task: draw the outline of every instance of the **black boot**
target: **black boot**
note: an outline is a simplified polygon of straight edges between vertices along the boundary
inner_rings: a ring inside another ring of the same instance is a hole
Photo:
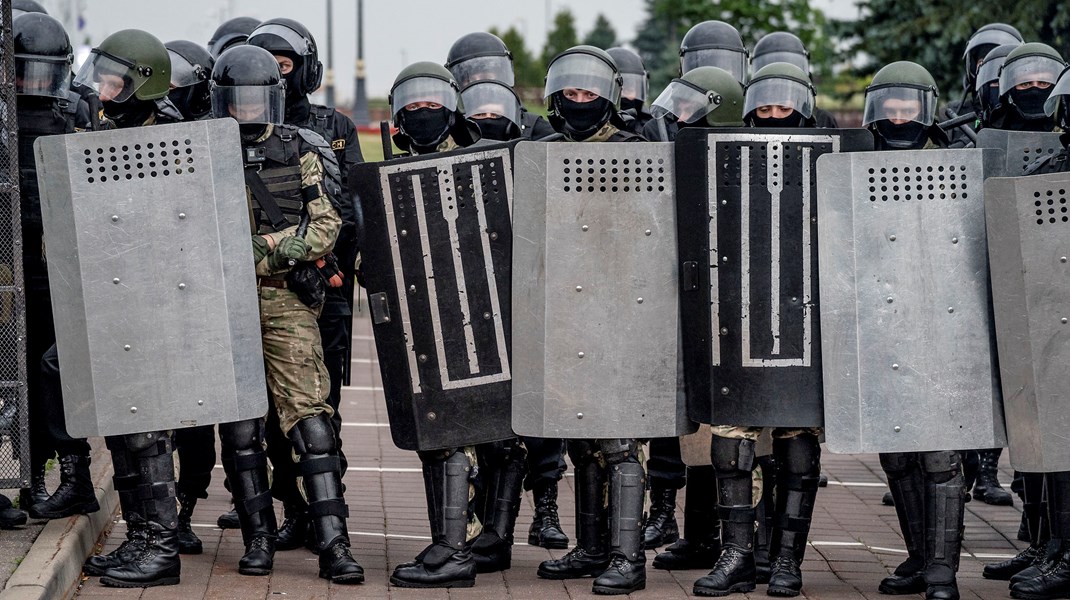
[[[716,486],[713,467],[687,467],[686,476],[684,516],[684,536],[653,558],[652,564],[654,568],[667,570],[712,569],[720,553],[720,541],[719,524],[713,514],[707,508],[712,499],[716,499]]]
[[[927,600],[959,600],[956,576],[960,558],[964,513],[963,475],[958,453],[953,451],[922,453],[920,457],[925,469],[925,518],[926,526],[924,579],[927,586],[926,595]]]
[[[278,535],[276,546],[278,550],[286,551],[296,549],[305,545],[310,533],[310,525],[305,506],[293,501],[285,501],[283,505],[283,522],[278,528]]]
[[[1011,597],[1026,600],[1070,599],[1070,549],[1062,551],[1058,561],[1038,577],[1028,580],[1019,582],[1011,586]]]
[[[733,593],[743,593],[753,591],[756,587],[753,549],[756,514],[752,505],[753,499],[751,475],[755,464],[754,442],[749,440],[736,440],[713,435],[711,449],[711,457],[717,476],[718,498],[718,513],[720,518],[722,546],[721,553],[711,572],[694,583],[693,594],[701,596],[723,596]]]
[[[654,549],[674,542],[679,539],[679,528],[675,516],[677,489],[666,487],[662,481],[654,479],[651,483],[650,497],[651,503],[649,515],[643,526],[643,544],[645,549]]]
[[[771,536],[774,525],[776,510],[774,499],[777,477],[777,460],[772,454],[758,458],[758,465],[761,470],[762,482],[762,495],[756,506],[756,522],[754,547],[755,575],[755,581],[759,584],[768,584],[771,575],[772,567],[770,556]]]
[[[60,466],[61,482],[55,493],[42,502],[35,503],[29,510],[30,516],[36,519],[57,519],[79,514],[88,514],[99,510],[99,506],[90,474],[89,467],[91,460],[89,456],[67,455],[60,458]]]
[[[610,466],[609,474],[609,496],[610,564],[602,574],[595,578],[592,589],[595,594],[606,595],[625,595],[645,588],[646,581],[643,520],[642,516],[646,482],[643,467],[636,458],[627,458],[624,462]]]
[[[31,465],[30,482],[30,487],[19,489],[19,504],[22,510],[29,512],[32,518],[39,519],[48,518],[33,516],[31,509],[38,504],[43,503],[49,499],[50,495],[47,490],[45,478],[46,476],[46,463],[43,462],[36,465]]]
[[[178,515],[178,536],[179,550],[180,554],[196,555],[203,553],[203,546],[202,542],[192,529],[192,515],[198,498],[182,493],[176,494],[180,509]]]
[[[1023,521],[1026,525],[1027,536],[1030,546],[1011,559],[990,565],[985,565],[982,573],[985,578],[997,580],[1010,580],[1034,566],[1038,566],[1014,581],[1032,578],[1041,574],[1040,565],[1046,563],[1046,548],[1051,535],[1043,499],[1044,475],[1030,473],[1022,475],[1022,491]]]
[[[245,547],[245,553],[239,561],[238,570],[241,575],[261,576],[270,574],[273,568],[277,525],[268,478],[266,453],[263,449],[261,433],[262,419],[253,419],[235,423],[221,424],[219,431],[222,444],[221,459],[232,493]]]
[[[960,452],[963,463],[964,481],[964,488],[968,495],[976,484],[978,472],[980,466],[979,451],[975,450],[965,450]]]
[[[1051,545],[1051,564],[1038,577],[1015,583],[1011,586],[1011,597],[1029,600],[1042,600],[1064,598],[1070,598],[1070,472],[1064,471],[1044,474],[1047,496],[1047,507],[1052,540]]]
[[[100,577],[107,570],[129,563],[145,549],[148,535],[145,519],[142,515],[138,492],[140,480],[136,459],[127,449],[123,436],[110,436],[105,438],[107,446],[110,450],[113,466],[113,484],[118,496],[120,507],[120,513],[126,522],[126,539],[114,550],[107,554],[90,556],[83,565],[84,574]]]
[[[145,548],[129,562],[107,570],[100,578],[100,584],[110,587],[132,588],[179,584],[181,567],[178,550],[177,531],[174,527],[167,527],[155,522],[148,522],[144,528],[145,538]]]
[[[482,489],[477,496],[476,513],[483,526],[482,533],[472,542],[471,552],[479,573],[499,572],[510,568],[515,526],[520,508],[523,483],[527,470],[526,452],[517,439],[482,445],[476,449],[481,467]]]
[[[5,495],[0,495],[0,529],[11,529],[18,526],[24,525],[27,521],[27,513],[22,510],[14,508],[12,502]]]
[[[478,569],[466,542],[469,517],[469,495],[471,471],[470,460],[463,450],[453,449],[421,455],[429,521],[432,532],[432,543],[412,561],[396,567],[389,580],[392,585],[410,588],[434,588],[473,587]]]
[[[364,582],[364,571],[352,556],[346,523],[348,508],[342,497],[340,463],[337,452],[337,437],[329,418],[324,412],[301,420],[288,433],[299,459],[297,466],[309,504],[307,512],[315,530],[319,555],[319,576],[334,583],[355,584]]]
[[[894,595],[904,595],[921,593],[927,590],[923,574],[925,565],[924,550],[925,529],[924,480],[919,464],[912,455],[904,453],[881,454],[881,464],[888,477],[889,493],[893,498],[897,516],[908,554],[907,559],[898,566],[891,575],[883,579],[879,584],[878,591],[883,594]]]
[[[803,433],[791,438],[774,440],[774,451],[778,467],[776,495],[776,517],[771,540],[772,571],[767,592],[771,596],[793,597],[798,595],[802,588],[801,566],[804,556],[817,493],[820,473],[820,444],[817,436],[810,433]]]
[[[535,485],[532,491],[535,508],[533,521],[529,530],[528,544],[549,549],[564,549],[568,547],[570,540],[561,528],[557,505],[558,489],[556,481],[544,481]]]
[[[998,480],[998,463],[1003,449],[978,450],[979,462],[976,481],[973,486],[972,497],[977,500],[981,500],[990,505],[1013,506],[1012,494],[1003,488]]]
[[[597,447],[592,442],[568,440],[567,444],[574,467],[577,534],[577,545],[560,559],[543,561],[538,568],[537,574],[539,578],[559,580],[598,576],[604,572],[609,565],[609,559],[606,536],[608,514],[603,502],[603,495],[606,482],[606,471],[598,465],[594,456]]]

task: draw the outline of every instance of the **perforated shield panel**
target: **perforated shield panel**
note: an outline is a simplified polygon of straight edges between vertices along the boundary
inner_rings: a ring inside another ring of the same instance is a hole
[[[250,251],[250,222],[237,125],[231,118],[218,120],[39,138],[35,144],[48,263],[68,431],[73,436],[117,435],[242,420],[265,415],[267,404],[256,281]]]
[[[1066,369],[1070,361],[1070,237],[1070,173],[989,179],[984,185],[994,313],[1011,462],[1015,469],[1027,472],[1070,471],[1070,446],[1067,442],[1067,433],[1070,429],[1070,372]]]
[[[989,291],[983,205],[985,176],[1003,171],[1004,153],[993,150],[923,150],[826,155],[818,160],[819,249],[826,436],[828,447],[835,452],[895,452],[1002,447],[1006,441],[996,364]]]
[[[1025,175],[1027,170],[1034,162],[1057,153],[1065,146],[1060,142],[1061,133],[1039,132],[1025,132],[987,128],[978,132],[976,147],[1002,150],[1005,154],[1005,169],[1003,173],[1009,176],[1018,176]]]

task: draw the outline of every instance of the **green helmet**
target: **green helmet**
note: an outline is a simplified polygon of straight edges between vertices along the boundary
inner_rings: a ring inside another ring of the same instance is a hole
[[[743,126],[742,116],[743,88],[733,75],[720,67],[703,66],[691,69],[681,77],[673,80],[652,104],[651,113],[656,119],[669,114],[674,115],[679,123],[706,125],[714,127],[724,127]]]
[[[109,36],[91,51],[90,58],[82,65],[74,84],[92,88],[104,101],[123,102],[133,96],[142,101],[150,101],[162,98],[168,94],[170,81],[170,58],[167,50],[161,41],[147,32],[133,29],[119,31]]]
[[[1047,44],[1031,42],[1018,46],[1009,53],[1004,61],[999,73],[999,93],[1001,98],[1018,85],[1031,82],[1055,83],[1066,64],[1060,53]]]
[[[796,65],[784,62],[774,62],[760,68],[753,76],[746,88],[743,112],[749,117],[760,107],[772,105],[789,106],[795,110],[806,120],[812,117],[816,99],[816,92],[808,74]]]
[[[936,106],[938,95],[938,87],[932,75],[922,66],[910,61],[899,61],[887,65],[878,71],[865,91],[865,102],[863,118],[863,126],[868,126],[876,121],[901,118],[929,126],[936,122]]]
[[[428,61],[414,63],[405,68],[398,74],[390,91],[389,99],[392,115],[396,116],[406,106],[415,102],[432,102],[443,105],[450,112],[464,112],[458,85],[451,72],[442,65]]]

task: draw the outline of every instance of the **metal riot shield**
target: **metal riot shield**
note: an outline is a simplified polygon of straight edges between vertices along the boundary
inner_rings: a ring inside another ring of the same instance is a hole
[[[1001,447],[1006,444],[992,327],[984,219],[984,178],[1002,172],[1004,157],[1002,151],[973,149],[873,152],[826,156],[818,160],[819,251],[826,441],[831,451],[848,453],[925,451]]]
[[[1026,472],[1049,472],[1070,470],[1070,446],[1067,442],[1067,433],[1070,429],[1070,373],[1066,370],[1070,361],[1070,261],[1070,172],[1022,177],[989,179],[985,185],[986,220],[996,334],[1011,462],[1015,469]]]
[[[1028,167],[1038,160],[1042,159],[1055,154],[1062,150],[1064,146],[1060,141],[1061,134],[1049,132],[1029,132],[986,128],[978,132],[977,137],[976,147],[996,149],[1004,151],[1006,160],[1003,174],[1008,177],[1025,175]]]
[[[818,314],[816,160],[827,153],[872,149],[872,135],[866,130],[824,130],[684,129],[676,140],[678,238],[681,275],[681,303],[689,416],[697,422],[731,425],[807,427],[822,426],[821,328]]]
[[[560,143],[522,142],[517,148],[516,198],[513,267],[513,429],[520,435],[557,438],[639,438],[675,436],[690,430],[678,378],[678,307],[672,145],[667,143]]]
[[[68,432],[74,436],[115,435],[235,421],[264,416],[267,404],[256,281],[250,251],[250,220],[237,123],[230,119],[216,120],[40,138],[35,144],[46,247]]]
[[[514,436],[510,428],[510,326],[511,206],[513,194],[513,145],[494,145],[357,166],[355,175],[366,221],[362,263],[393,440],[398,447],[411,450],[430,450],[499,440]]]

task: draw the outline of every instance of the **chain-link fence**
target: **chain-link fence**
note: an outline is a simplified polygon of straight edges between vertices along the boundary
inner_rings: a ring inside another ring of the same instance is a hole
[[[15,71],[13,51],[11,0],[0,0],[0,489],[28,486],[29,472],[29,437],[26,381],[25,300],[23,284],[21,208],[19,191],[18,140],[16,117]]]

